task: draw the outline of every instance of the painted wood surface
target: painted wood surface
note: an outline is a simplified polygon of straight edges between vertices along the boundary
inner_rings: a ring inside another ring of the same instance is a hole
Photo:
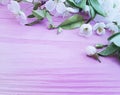
[[[90,45],[94,45],[96,43],[107,43],[106,40],[109,34],[109,33],[103,36],[97,36],[95,35],[89,38],[79,37],[77,33],[80,30],[65,31],[59,35],[56,35],[56,30],[49,30],[46,28],[47,24],[46,22],[42,22],[42,24],[35,25],[30,27],[26,26],[21,26],[16,20],[12,14],[8,11],[6,7],[0,5],[0,95],[120,95],[120,78],[119,74],[120,72],[120,68],[118,60],[111,58],[100,58],[103,63],[99,63],[96,61],[87,57],[84,50],[85,50],[86,46]],[[60,19],[55,19],[58,24]]]

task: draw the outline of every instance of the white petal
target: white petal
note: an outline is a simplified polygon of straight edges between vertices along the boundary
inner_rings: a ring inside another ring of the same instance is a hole
[[[93,55],[97,52],[96,48],[92,46],[88,46],[86,49],[86,53],[88,56],[92,56]]]
[[[58,0],[61,2],[65,2],[67,0]]]
[[[27,23],[27,17],[24,12],[20,11],[18,16],[17,17],[17,18],[21,25],[22,24],[23,25]]]
[[[89,24],[83,24],[80,28],[79,34],[80,36],[84,36],[87,37],[92,35],[92,26]]]
[[[104,2],[104,0],[98,0],[99,4],[101,4],[101,6]]]
[[[62,14],[67,10],[65,5],[63,4],[65,3],[58,3],[56,7],[56,11],[60,14]]]
[[[119,26],[120,24],[120,13],[118,11],[119,14],[114,18],[113,22],[116,22]]]
[[[46,9],[49,11],[53,11],[55,9],[56,5],[56,3],[52,0],[50,0],[46,2],[45,5]]]
[[[84,9],[85,12],[90,12],[90,8],[87,4]]]
[[[106,20],[105,17],[102,16],[97,14],[95,18],[94,19],[95,22],[106,22],[104,23],[108,22],[107,18]]]
[[[73,13],[78,13],[80,11],[78,10],[80,9],[76,8],[67,7],[67,11]]]
[[[96,23],[93,27],[93,29],[94,31],[98,29],[100,27],[101,28],[105,28],[106,27],[105,23],[101,22],[100,23]]]
[[[117,26],[118,25],[116,25],[113,23],[109,23],[106,25],[107,27],[111,32],[115,33],[119,32],[119,30]]]
[[[27,18],[27,17],[24,12],[20,11],[19,14],[21,18],[26,20]]]
[[[113,22],[116,16],[118,16],[118,14],[120,14],[120,7],[119,4],[120,4],[120,0],[104,0],[104,2],[102,3],[102,5],[101,5],[102,7],[105,11],[107,13],[107,16],[106,17],[102,17],[102,16],[98,15],[95,17],[95,21],[99,21],[99,22],[102,21],[102,22],[106,22],[107,23]],[[118,19],[117,21],[119,21]],[[98,0],[99,1],[99,0]],[[101,1],[101,0],[100,1]]]
[[[10,5],[9,3],[8,5],[8,9],[15,14],[18,14],[19,10],[20,12],[20,7],[19,3],[15,1],[11,1]]]
[[[63,17],[63,18],[71,16],[71,14],[67,11],[62,15]]]

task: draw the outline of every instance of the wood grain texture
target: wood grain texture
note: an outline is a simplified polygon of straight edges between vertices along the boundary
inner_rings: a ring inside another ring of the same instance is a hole
[[[56,35],[56,30],[49,30],[46,28],[47,24],[46,22],[41,22],[43,23],[31,27],[23,26],[19,25],[14,17],[4,6],[0,6],[0,95],[120,95],[120,78],[119,74],[120,72],[120,68],[118,60],[111,58],[101,58],[102,63],[99,63],[96,61],[87,57],[84,50],[86,46],[90,45],[94,45],[96,43],[107,43],[106,39],[109,35],[109,33],[101,37],[94,35],[92,37],[88,38],[79,37],[76,33],[80,30],[65,31],[59,35]],[[59,23],[60,19],[56,19],[56,23]]]

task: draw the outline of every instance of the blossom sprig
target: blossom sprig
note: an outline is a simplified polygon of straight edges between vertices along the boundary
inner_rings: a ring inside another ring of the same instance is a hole
[[[109,44],[105,45],[101,44],[97,44],[94,46],[88,46],[86,49],[86,53],[88,56],[93,58],[99,61],[100,63],[101,61],[99,59],[100,56],[105,57],[113,56],[114,57],[118,58],[120,62],[120,32],[114,34],[108,38]],[[100,51],[101,48],[103,50]],[[98,48],[99,50],[99,51],[97,50]]]
[[[49,14],[53,14],[50,16],[66,16],[68,14],[77,14],[81,13],[81,10],[86,11],[84,12],[89,11],[88,14],[90,14],[90,17],[93,18],[95,17],[95,13],[96,15],[97,13],[103,16],[105,16],[105,14],[104,10],[102,10],[100,3],[99,5],[99,0],[10,0],[9,7],[11,3],[11,7],[14,7],[10,9],[12,9],[12,11],[16,9],[17,8],[18,10],[19,5],[17,3],[13,3],[13,2],[17,2],[19,3],[24,2],[28,3],[26,2],[33,4],[33,10],[32,9],[31,13],[33,16],[31,17],[36,17],[34,18],[39,19],[38,16],[34,15],[33,11],[36,10],[39,10],[39,13],[41,9],[43,9],[47,11],[48,11]],[[4,2],[9,0],[2,0],[1,3],[4,1]],[[39,14],[38,12],[37,15],[41,16],[40,12]],[[17,14],[21,12],[19,12],[14,13]],[[24,13],[22,11],[22,13],[20,15]],[[17,11],[20,11],[20,7],[19,10]],[[29,15],[28,17],[30,17]]]
[[[101,59],[100,61],[97,51],[97,49],[93,46],[89,46],[86,48],[86,52],[87,56],[94,58],[96,60],[101,63]]]
[[[78,32],[80,36],[88,37],[92,35],[93,34],[92,29],[93,31],[92,26],[93,25],[87,24],[83,24],[82,26],[81,24],[80,31]]]
[[[74,27],[72,28],[78,28],[78,24],[76,25],[77,22],[72,19],[71,14],[72,16],[77,14],[80,15],[84,12],[88,14],[87,20],[84,19],[84,15],[82,20],[82,22],[87,23],[94,19],[95,17],[95,20],[101,22],[99,18],[100,17],[107,19],[109,15],[110,16],[111,16],[110,12],[106,7],[106,4],[110,1],[106,0],[0,0],[1,3],[6,2],[10,5],[9,6],[11,5],[11,8],[8,9],[16,15],[17,14],[17,18],[22,18],[22,20],[27,20],[26,17],[31,18],[35,18],[40,21],[39,22],[46,18],[48,19],[48,18],[44,15],[49,14],[49,19],[50,23],[49,21],[50,25],[52,21],[52,17],[61,16],[67,16],[69,20],[70,19],[74,21],[68,24],[73,24],[74,22]],[[110,4],[112,8],[112,10],[115,9],[116,14],[113,14],[112,17],[116,17],[113,19],[111,17],[111,23],[116,22],[119,26],[119,20],[118,22],[117,17],[119,17],[120,16],[118,12],[120,8],[117,3],[120,1],[118,0],[111,0]],[[21,2],[31,3],[33,7],[33,10],[32,10],[30,15],[28,16],[25,15],[25,12],[22,11],[22,8],[20,8],[20,5],[16,3],[22,3]],[[32,25],[39,21],[35,21],[27,24],[25,25]],[[15,9],[19,9],[16,12],[16,13],[12,11],[15,10],[17,10]],[[41,11],[43,11],[43,9],[45,13],[42,13],[41,15]],[[115,30],[112,28],[110,29],[113,31]],[[68,27],[67,29],[72,29]],[[60,22],[63,23],[67,23],[65,22]],[[23,22],[25,21],[21,21],[19,22]],[[111,26],[113,27],[115,28],[115,26]],[[68,20],[64,20],[67,21],[68,23]],[[81,25],[80,23],[79,28]],[[98,29],[97,32],[99,32]],[[17,2],[15,3],[12,2]],[[40,19],[41,18],[43,19]],[[100,28],[99,29],[100,31]]]
[[[120,60],[120,32],[114,34],[108,38],[109,43],[106,48],[99,53],[100,56],[106,56],[117,55],[119,58]]]

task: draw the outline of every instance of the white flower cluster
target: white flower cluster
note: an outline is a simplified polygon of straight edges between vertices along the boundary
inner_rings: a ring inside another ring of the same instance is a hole
[[[107,15],[106,17],[103,17],[99,15],[96,16],[95,21],[97,21],[102,22],[100,21],[108,23],[116,22],[119,26],[120,24],[120,0],[100,0],[98,1],[102,1],[101,4],[102,8],[106,11]]]
[[[22,9],[17,1],[27,2],[31,3],[36,2],[44,2],[44,6],[43,7],[48,11],[49,11],[50,14],[54,14],[54,16],[62,16],[60,15],[64,16],[67,15],[71,13],[74,14],[74,13],[76,14],[80,12],[80,8],[74,7],[74,4],[78,4],[82,3],[80,2],[85,0],[69,0],[68,1],[73,3],[73,5],[72,7],[70,2],[69,4],[66,0],[0,0],[0,3],[3,4],[8,4],[8,8],[16,17],[20,22],[20,23],[24,25],[25,24],[27,23],[27,17],[23,11],[22,10]],[[117,25],[120,25],[120,8],[119,3],[120,5],[120,0],[98,0],[99,3],[105,11],[107,15],[108,16],[104,17],[98,14],[97,15],[94,20],[97,22],[93,28],[92,27],[90,24],[84,24],[81,26],[79,34],[84,36],[84,35],[88,36],[92,34],[92,31],[97,31],[95,32],[99,35],[105,34],[105,30],[108,29],[113,32],[118,32],[118,28]],[[88,13],[89,15],[91,11],[90,9],[90,5],[87,5],[87,4],[83,7],[83,11]],[[77,5],[78,7],[80,6],[78,5]]]
[[[25,24],[27,23],[27,18],[25,14],[21,9],[19,3],[15,1],[11,1],[9,5],[8,3],[8,8],[16,17],[19,22],[20,20],[20,24],[24,25]]]
[[[65,4],[66,0],[22,0],[20,1],[31,2],[29,3],[35,2],[39,2],[43,1],[47,3],[45,3],[45,7],[51,14],[54,10],[56,14],[57,15],[64,15],[68,13],[66,12],[78,13],[79,11],[79,9],[70,7],[66,7]],[[23,25],[27,23],[27,17],[20,7],[19,2],[18,4],[17,0],[0,0],[0,4],[6,4],[4,5],[8,4],[8,8],[12,13],[16,15],[16,18],[21,22],[19,23]]]
[[[18,2],[13,0],[0,0],[0,4],[5,5],[7,5],[9,11],[10,10],[12,12],[20,23],[21,24],[23,25],[27,23],[27,17],[23,11],[22,11],[20,6]]]
[[[103,35],[107,32],[105,31],[108,30],[112,32],[112,33],[116,33],[120,31],[119,30],[116,24],[112,23],[105,24],[104,22],[98,22],[100,23],[95,23],[97,24],[93,25],[93,28],[91,24],[85,24],[81,25],[80,30],[79,32],[78,32],[80,36],[88,37],[92,35],[94,30],[95,33],[96,32],[97,35]]]
[[[79,9],[78,8],[74,8],[67,6],[65,6],[65,4],[66,0],[48,0],[45,5],[46,9],[51,12],[56,11],[58,15],[62,15],[68,12],[77,13],[79,12]]]

